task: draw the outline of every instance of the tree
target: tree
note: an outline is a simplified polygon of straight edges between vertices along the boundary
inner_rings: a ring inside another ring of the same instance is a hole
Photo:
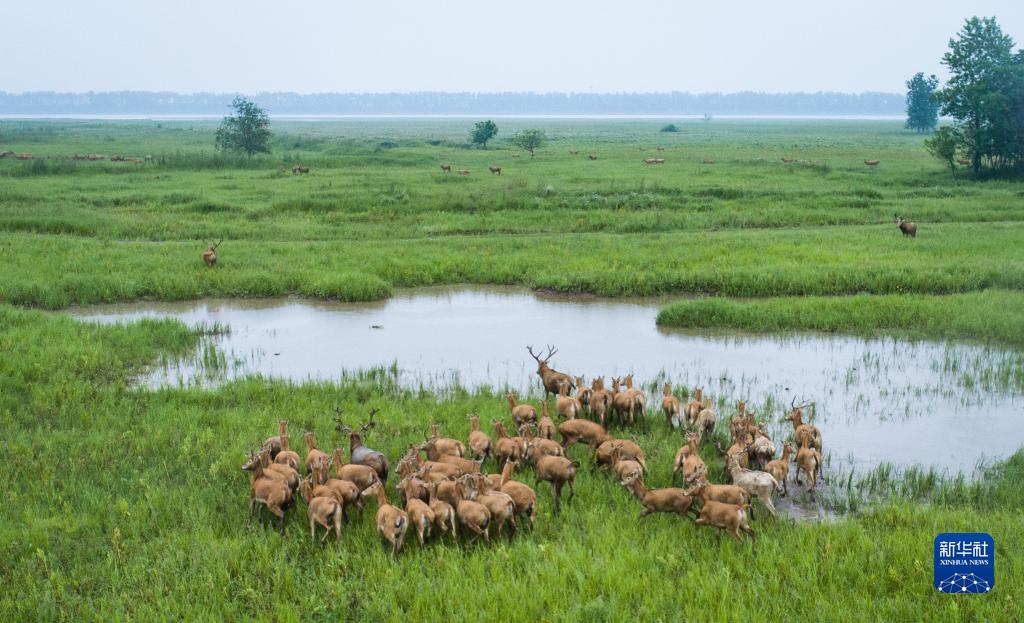
[[[960,146],[962,139],[957,128],[950,126],[945,126],[938,129],[932,137],[925,140],[925,147],[931,154],[949,166],[954,177],[956,169],[956,157],[958,146]]]
[[[547,137],[544,131],[539,129],[526,129],[517,133],[512,142],[519,147],[529,152],[532,158],[536,149],[539,149],[544,143]]]
[[[942,62],[949,68],[950,78],[945,88],[936,93],[943,113],[957,119],[961,149],[970,157],[972,170],[976,173],[980,172],[983,162],[995,167],[1013,165],[1024,161],[1024,157],[1019,138],[1024,132],[1021,116],[1014,113],[1024,95],[1024,55],[1013,53],[1014,41],[1002,31],[995,18],[972,17],[966,21],[957,38],[949,41],[950,50],[943,56]]]
[[[472,143],[481,146],[486,149],[487,142],[497,135],[498,129],[495,123],[490,120],[477,122],[474,126],[470,133],[470,138]]]
[[[939,84],[938,78],[934,75],[927,77],[922,72],[918,72],[906,84],[908,90],[906,99],[907,103],[907,115],[906,128],[915,130],[922,133],[933,130],[936,126],[938,121],[939,104],[935,99],[934,94]]]
[[[255,103],[243,97],[239,96],[232,101],[231,106],[235,113],[224,118],[216,132],[216,144],[217,148],[224,151],[243,152],[250,157],[255,153],[270,153],[268,142],[271,136],[269,128],[269,119],[267,113]]]

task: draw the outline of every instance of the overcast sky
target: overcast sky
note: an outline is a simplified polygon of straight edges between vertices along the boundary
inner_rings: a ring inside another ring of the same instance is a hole
[[[143,0],[31,0],[6,3],[2,11],[4,59],[0,64],[0,89],[8,92],[113,90],[358,92],[421,91],[560,91],[593,92],[648,91],[904,91],[904,81],[918,70],[942,75],[940,61],[948,42],[969,15],[996,16],[1005,31],[1019,42],[1024,40],[1024,0],[921,1],[917,0],[783,0],[779,2],[606,0],[433,0],[298,1],[224,0],[158,2]]]

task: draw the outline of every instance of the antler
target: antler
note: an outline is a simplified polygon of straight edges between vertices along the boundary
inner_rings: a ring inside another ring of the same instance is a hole
[[[553,355],[557,353],[557,349],[552,345],[548,345],[548,353],[544,360],[546,362],[550,360]]]
[[[534,353],[532,349],[532,346],[527,346],[527,349],[530,355],[539,363],[540,363],[541,359],[535,354]]]
[[[213,249],[215,250],[216,248],[220,246],[220,245],[223,241],[223,238],[213,245]]]
[[[371,408],[369,412],[369,419],[367,423],[361,426],[361,431],[365,432],[375,427],[374,417],[380,410],[376,408]]]
[[[335,430],[339,432],[350,432],[353,430],[351,428],[344,424],[341,418],[342,411],[341,407],[335,406],[333,410],[337,416],[334,418],[335,424]]]

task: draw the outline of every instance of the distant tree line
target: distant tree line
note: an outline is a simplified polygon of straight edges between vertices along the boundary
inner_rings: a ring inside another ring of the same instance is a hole
[[[710,112],[717,115],[900,115],[904,110],[905,99],[901,94],[876,92],[856,93],[821,92],[772,94],[757,92],[721,93],[534,93],[530,92],[472,93],[419,92],[415,93],[334,93],[304,94],[277,92],[256,94],[249,99],[275,115],[376,114],[627,114],[701,115]],[[8,93],[0,91],[0,114],[89,114],[220,115],[239,93],[180,93],[129,91],[73,93],[42,92]]]

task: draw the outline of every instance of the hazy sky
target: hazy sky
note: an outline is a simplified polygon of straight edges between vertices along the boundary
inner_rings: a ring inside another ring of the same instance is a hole
[[[940,59],[949,41],[969,15],[996,16],[1006,33],[1024,42],[1024,0],[921,1],[915,0],[784,0],[776,2],[617,0],[509,0],[505,1],[437,0],[300,1],[224,0],[158,2],[143,0],[30,0],[6,3],[2,12],[5,59],[0,64],[0,90],[15,92],[30,90],[86,91],[107,90],[362,92],[405,91],[739,91],[904,91],[904,81],[916,71],[941,74]]]

